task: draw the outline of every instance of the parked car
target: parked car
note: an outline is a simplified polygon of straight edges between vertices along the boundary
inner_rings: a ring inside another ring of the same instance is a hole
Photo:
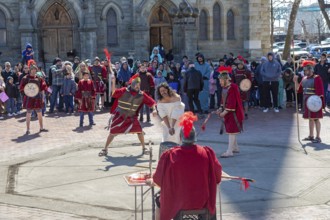
[[[322,45],[321,48],[321,53],[325,53],[330,54],[330,44],[326,45]]]
[[[321,41],[321,45],[330,44],[330,38],[327,38],[323,41]]]
[[[300,43],[295,43],[295,46],[298,46],[302,48],[303,49],[307,48],[308,45],[307,42],[298,42]]]
[[[313,55],[313,57],[320,58],[320,57],[322,53],[322,46],[320,45],[316,45],[318,46],[313,46],[306,48],[306,51]]]

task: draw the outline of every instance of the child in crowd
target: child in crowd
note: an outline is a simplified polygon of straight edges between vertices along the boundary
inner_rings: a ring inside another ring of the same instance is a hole
[[[14,81],[13,77],[9,76],[7,79],[7,81],[5,91],[7,95],[9,98],[6,102],[6,110],[9,117],[18,115],[17,114],[16,109],[16,101],[18,94],[17,88],[15,84],[14,85]]]
[[[67,72],[63,82],[63,86],[61,88],[60,93],[63,98],[65,105],[66,112],[67,114],[69,113],[73,113],[74,109],[73,103],[74,99],[73,98],[75,94],[76,90],[76,84],[73,78],[72,69],[73,68],[69,65],[67,65],[66,68]],[[69,111],[70,108],[70,112]]]
[[[175,91],[176,91],[177,94],[180,94],[180,82],[179,80],[175,78],[174,74],[171,72],[167,75],[169,76],[168,81],[167,81],[169,86]]]
[[[160,84],[166,82],[166,80],[164,76],[163,77],[163,72],[160,70],[158,70],[155,79],[154,77],[154,82],[155,86],[156,89]],[[154,95],[154,96],[156,100],[158,99],[157,96],[156,90],[157,91],[155,88],[155,94]]]

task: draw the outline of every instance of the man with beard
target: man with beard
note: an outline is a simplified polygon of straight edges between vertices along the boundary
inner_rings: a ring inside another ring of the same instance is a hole
[[[143,105],[147,105],[149,108],[155,106],[156,102],[148,95],[144,92],[140,90],[141,84],[141,79],[137,76],[139,75],[135,75],[131,78],[129,86],[114,90],[112,97],[116,99],[111,109],[111,117],[109,121],[109,128],[110,132],[107,139],[104,149],[100,150],[99,156],[108,156],[108,148],[110,144],[113,140],[115,136],[120,134],[135,133],[137,134],[142,146],[142,154],[145,154],[147,152],[145,146],[144,140],[144,136],[141,125],[137,119],[139,112]]]
[[[305,141],[311,141],[314,143],[321,143],[320,133],[321,129],[321,124],[319,119],[323,118],[323,113],[321,109],[325,107],[324,98],[324,92],[322,78],[314,73],[314,69],[315,63],[307,60],[302,63],[302,67],[304,68],[304,72],[305,76],[302,80],[300,84],[298,84],[298,77],[300,76],[295,75],[293,79],[295,83],[295,87],[298,93],[303,93],[304,111],[303,118],[309,120],[309,136],[303,139]],[[307,107],[307,99],[313,95],[318,95],[322,100],[322,107],[319,111],[315,112],[310,111]],[[314,140],[314,126],[316,129],[316,137]]]
[[[196,57],[195,68],[196,70],[201,72],[204,83],[203,89],[201,90],[199,94],[199,98],[201,106],[202,112],[208,114],[209,106],[209,81],[211,73],[211,69],[210,65],[206,62],[204,57],[203,54],[199,53],[198,53]]]

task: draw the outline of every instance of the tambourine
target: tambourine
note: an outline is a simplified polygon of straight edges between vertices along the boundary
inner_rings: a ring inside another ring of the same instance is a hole
[[[249,90],[250,90],[250,89],[252,85],[251,81],[248,79],[243,79],[240,83],[239,87],[241,91],[245,92]]]
[[[37,96],[39,92],[39,88],[37,84],[33,83],[27,83],[24,87],[24,94],[29,97],[33,97]]]
[[[309,111],[314,112],[318,112],[322,107],[322,99],[317,95],[312,95],[307,98],[306,105]]]

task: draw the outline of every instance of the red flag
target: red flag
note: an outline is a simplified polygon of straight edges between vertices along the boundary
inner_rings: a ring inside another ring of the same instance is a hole
[[[104,48],[104,52],[106,57],[109,63],[110,62],[111,64],[111,59],[112,53],[109,52],[107,48]]]

